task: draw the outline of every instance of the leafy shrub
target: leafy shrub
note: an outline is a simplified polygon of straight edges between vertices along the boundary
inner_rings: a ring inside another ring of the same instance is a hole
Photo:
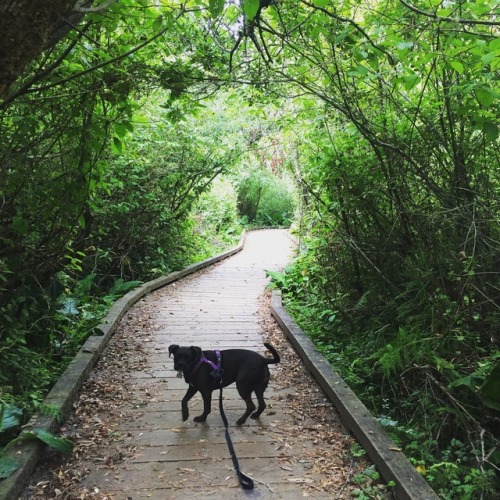
[[[238,209],[241,216],[246,218],[250,224],[261,226],[285,226],[290,225],[295,209],[295,202],[293,188],[285,179],[272,174],[265,170],[256,170],[243,177],[238,184]]]
[[[295,206],[293,192],[290,185],[286,183],[283,179],[276,179],[263,193],[259,205],[255,221],[256,225],[269,226],[273,227],[278,226],[290,226],[294,214]]]
[[[208,192],[202,194],[195,204],[193,212],[193,216],[195,223],[195,231],[202,241],[205,241],[208,245],[207,249],[209,254],[213,253],[215,249],[221,249],[231,243],[235,243],[242,230],[242,227],[238,219],[237,202],[237,193],[232,183],[227,179],[216,179],[211,188]]]

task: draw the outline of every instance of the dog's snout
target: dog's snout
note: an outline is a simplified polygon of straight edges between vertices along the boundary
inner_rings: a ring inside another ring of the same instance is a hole
[[[188,365],[184,360],[174,360],[174,370],[179,372],[183,372],[187,369]]]

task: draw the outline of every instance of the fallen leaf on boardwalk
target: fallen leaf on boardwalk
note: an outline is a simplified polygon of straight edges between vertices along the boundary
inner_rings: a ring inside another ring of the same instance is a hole
[[[187,468],[178,468],[176,469],[183,472],[187,472],[191,473],[195,472],[195,469]]]
[[[311,479],[307,478],[287,478],[288,481],[297,484],[311,483],[315,482]]]

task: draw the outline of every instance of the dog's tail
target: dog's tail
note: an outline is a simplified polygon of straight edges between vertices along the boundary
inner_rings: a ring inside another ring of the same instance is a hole
[[[278,353],[274,347],[269,343],[264,343],[264,345],[273,355],[273,359],[267,358],[265,358],[267,364],[273,364],[280,363],[280,357]]]

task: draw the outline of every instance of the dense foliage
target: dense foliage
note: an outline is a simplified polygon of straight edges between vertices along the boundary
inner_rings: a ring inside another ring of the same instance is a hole
[[[257,225],[287,225],[299,198],[295,227],[303,253],[284,276],[277,276],[289,305],[320,348],[357,392],[444,498],[485,498],[493,496],[499,467],[500,356],[499,345],[500,294],[498,113],[500,50],[494,0],[443,2],[301,0],[297,1],[163,1],[123,0],[116,2],[76,2],[68,12],[68,2],[54,2],[50,15],[38,17],[44,44],[25,51],[23,59],[11,62],[6,81],[1,80],[0,125],[0,402],[26,409],[25,416],[41,404],[45,391],[114,299],[138,283],[211,254],[239,233],[242,221]],[[0,61],[4,65],[10,52],[3,50]]]

